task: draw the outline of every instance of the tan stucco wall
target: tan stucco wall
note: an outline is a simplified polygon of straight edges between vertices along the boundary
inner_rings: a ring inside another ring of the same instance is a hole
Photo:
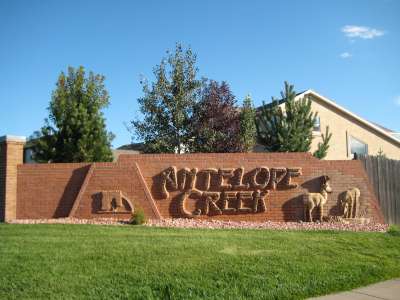
[[[369,127],[368,127],[357,120],[331,106],[327,103],[313,96],[312,97],[312,109],[317,112],[320,117],[321,128],[321,132],[325,133],[325,127],[329,126],[332,136],[328,153],[326,159],[332,160],[351,159],[351,155],[348,148],[348,138],[350,135],[360,140],[368,145],[368,155],[377,155],[379,150],[382,149],[383,153],[389,158],[400,160],[400,143],[393,142],[382,134]],[[311,152],[315,151],[317,145],[321,140],[321,136],[315,136],[312,143]]]

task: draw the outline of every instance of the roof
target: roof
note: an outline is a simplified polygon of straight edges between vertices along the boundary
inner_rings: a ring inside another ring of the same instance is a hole
[[[128,150],[133,151],[131,150],[138,151],[143,151],[144,149],[144,143],[132,143],[130,144],[126,144],[119,147],[115,150]]]
[[[400,142],[400,133],[392,133],[391,135],[396,139],[398,139]]]
[[[385,131],[392,134],[396,133],[396,132],[383,126],[378,124],[374,122],[371,122],[371,123]]]
[[[277,101],[279,106],[280,105],[286,102],[286,99],[278,99],[280,100],[273,101],[269,103],[264,104],[257,108],[256,109],[256,110],[260,110],[264,107],[268,107],[267,108],[272,106],[273,105],[274,105]],[[304,92],[296,93],[296,98],[300,96],[301,95],[302,95],[306,92],[308,91],[302,91]]]
[[[321,101],[356,120],[366,126],[370,128],[379,133],[396,145],[400,146],[400,141],[394,135],[393,131],[381,126],[374,123],[368,121],[353,113],[339,105],[335,102],[310,89],[296,95],[296,99],[301,98],[308,95],[311,95],[317,98]],[[284,103],[285,101],[281,102]]]
[[[2,136],[0,136],[0,142],[24,142],[22,143],[26,142],[26,137],[22,136],[6,135]]]
[[[112,150],[114,161],[118,160],[119,156],[125,154],[130,154],[130,155],[134,154],[138,154],[143,153],[144,145],[143,143],[132,143],[130,144],[126,144],[121,146],[116,149],[114,149]]]

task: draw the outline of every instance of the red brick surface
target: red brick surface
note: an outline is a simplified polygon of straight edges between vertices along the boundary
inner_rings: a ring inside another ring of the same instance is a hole
[[[0,142],[0,221],[7,221],[11,219],[15,219],[16,215],[17,187],[17,165],[23,163],[23,142],[11,141],[8,140]]]
[[[6,152],[5,143],[0,143],[0,221],[4,221],[5,215],[5,188],[6,168]]]
[[[177,170],[184,168],[198,168],[199,170],[209,168],[235,168],[244,167],[245,171],[244,181],[248,180],[248,173],[257,167],[302,167],[302,175],[292,180],[300,185],[298,188],[286,188],[278,185],[277,190],[270,191],[266,199],[266,211],[255,213],[235,213],[213,216],[200,215],[200,218],[211,218],[228,220],[271,221],[295,221],[303,218],[303,208],[301,195],[307,192],[318,192],[320,187],[320,176],[327,175],[331,178],[331,186],[333,191],[329,196],[324,214],[340,215],[338,204],[340,194],[349,188],[357,187],[361,190],[360,211],[364,216],[373,218],[377,221],[383,222],[380,210],[363,167],[359,161],[319,161],[307,153],[254,153],[238,154],[198,154],[176,155],[171,154],[155,155],[121,155],[117,163],[18,165],[17,218],[47,218],[71,216],[82,218],[107,217],[130,217],[128,213],[115,214],[101,212],[99,193],[106,190],[121,190],[133,203],[135,208],[141,207],[149,218],[181,217],[179,209],[179,191],[171,191],[169,199],[162,199],[160,176],[161,172],[172,166],[176,166]],[[187,210],[192,212],[203,205],[201,201],[187,200]],[[197,188],[202,189],[203,182],[199,179]],[[220,190],[214,182],[210,189]]]
[[[17,189],[17,219],[67,217],[74,203],[80,188],[91,164],[27,164],[18,166]]]

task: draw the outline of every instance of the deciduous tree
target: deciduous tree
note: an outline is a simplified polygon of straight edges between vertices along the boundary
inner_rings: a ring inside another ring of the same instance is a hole
[[[192,137],[190,143],[190,152],[237,152],[241,151],[240,128],[240,114],[236,104],[236,100],[230,89],[229,85],[224,81],[220,83],[210,80],[202,90],[200,101],[196,104],[191,124]]]
[[[134,135],[137,138],[144,141],[145,147],[145,152],[154,153],[179,153],[186,152],[190,137],[190,124],[194,106],[201,86],[201,81],[197,79],[196,56],[191,49],[184,50],[180,44],[176,44],[175,54],[167,52],[167,58],[162,60],[160,65],[156,66],[153,72],[156,78],[155,82],[150,84],[146,81],[142,81],[144,95],[138,101],[143,118],[141,119],[136,119],[131,122]]]

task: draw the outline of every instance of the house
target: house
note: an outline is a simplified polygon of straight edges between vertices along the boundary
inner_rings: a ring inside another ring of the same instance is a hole
[[[330,147],[326,159],[331,160],[340,160],[353,159],[355,153],[360,154],[376,155],[380,153],[386,155],[388,158],[400,160],[400,134],[364,119],[351,112],[329,99],[312,90],[308,90],[301,93],[297,94],[295,99],[300,99],[307,96],[311,101],[312,110],[318,113],[313,132],[313,139],[310,152],[313,152],[318,148],[318,143],[322,141],[321,134],[325,132],[326,125],[328,126],[332,135],[330,142]],[[263,152],[263,147],[259,145],[255,147],[255,152]],[[279,105],[284,106],[284,101],[280,101]]]
[[[122,154],[139,154],[144,152],[144,144],[142,143],[133,143],[129,144],[123,145],[117,148],[112,150],[113,156],[113,160],[114,162],[118,160],[119,156]]]

